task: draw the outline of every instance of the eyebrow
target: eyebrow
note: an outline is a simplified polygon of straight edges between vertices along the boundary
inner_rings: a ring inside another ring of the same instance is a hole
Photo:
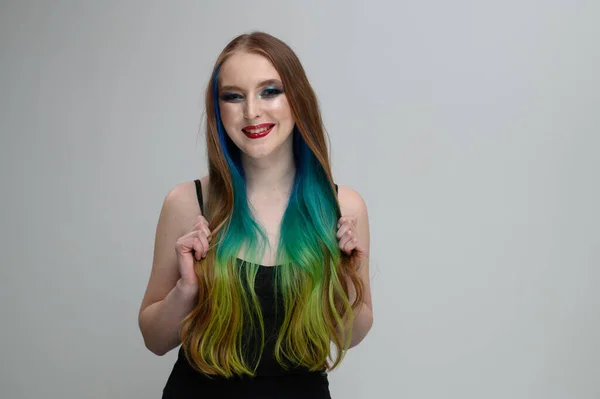
[[[277,79],[269,79],[259,83],[256,87],[261,87],[269,85],[282,85],[281,81]],[[243,91],[242,89],[234,85],[227,85],[220,87],[221,92],[222,91]]]

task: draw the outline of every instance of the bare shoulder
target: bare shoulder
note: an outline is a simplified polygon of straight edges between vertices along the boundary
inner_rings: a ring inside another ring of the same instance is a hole
[[[193,227],[193,220],[200,214],[200,210],[196,196],[196,190],[194,181],[177,184],[166,195],[161,215],[170,226],[175,226],[179,233],[189,230],[190,222]]]
[[[367,207],[365,202],[362,196],[355,190],[347,186],[338,186],[338,198],[340,205],[342,216],[353,215],[359,216],[362,215],[367,216]]]
[[[168,192],[165,198],[163,208],[164,216],[170,218],[173,223],[178,226],[181,232],[187,231],[193,227],[197,216],[201,214],[201,212],[196,189],[196,185],[194,181],[187,181],[176,185]],[[205,202],[208,195],[208,176],[201,178],[203,197]]]
[[[175,249],[176,241],[193,228],[197,218],[201,213],[194,181],[188,181],[176,185],[166,194],[158,220],[156,230],[152,271],[141,307],[140,313],[149,305],[163,299],[176,283],[179,278],[179,274]],[[209,184],[202,184],[207,188]]]

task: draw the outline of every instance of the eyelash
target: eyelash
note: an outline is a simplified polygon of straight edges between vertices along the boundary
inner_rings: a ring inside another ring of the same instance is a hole
[[[273,98],[283,93],[283,89],[278,88],[274,87],[270,87],[263,90],[260,95],[261,98],[266,98],[268,99]],[[237,93],[230,93],[226,92],[220,96],[221,100],[227,102],[239,102],[243,100],[243,96]]]
[[[261,97],[265,97],[270,98],[275,97],[283,93],[283,90],[275,87],[269,87],[262,91],[261,96]]]
[[[242,96],[236,93],[223,93],[221,96],[221,100],[227,102],[237,102],[241,101],[241,98]]]

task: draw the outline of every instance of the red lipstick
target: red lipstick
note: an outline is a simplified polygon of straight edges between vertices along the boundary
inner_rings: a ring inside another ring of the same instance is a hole
[[[261,138],[269,134],[272,130],[275,124],[269,123],[263,123],[265,124],[254,125],[250,125],[242,128],[243,133],[250,139],[256,139]]]

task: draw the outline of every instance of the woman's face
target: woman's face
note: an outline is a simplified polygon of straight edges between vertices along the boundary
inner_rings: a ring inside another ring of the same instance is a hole
[[[271,154],[289,140],[294,126],[294,122],[289,104],[285,95],[279,74],[269,60],[260,54],[237,52],[229,57],[221,67],[219,86],[219,102],[221,113],[221,119],[228,135],[241,151],[251,158],[262,158]]]

